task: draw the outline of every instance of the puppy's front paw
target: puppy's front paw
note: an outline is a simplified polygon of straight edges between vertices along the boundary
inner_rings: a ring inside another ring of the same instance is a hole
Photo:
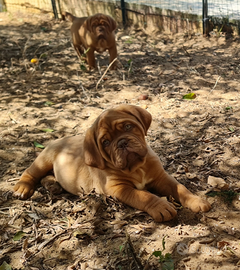
[[[20,180],[14,187],[14,191],[13,196],[23,200],[27,199],[33,195],[34,191],[35,188],[33,183],[31,183],[28,181]]]
[[[168,221],[174,218],[177,214],[177,212],[174,205],[164,200],[159,198],[159,200],[146,211],[154,218],[154,219],[157,223],[158,222]]]
[[[191,198],[187,200],[187,204],[186,207],[188,208],[192,211],[196,213],[201,212],[208,212],[211,208],[211,207],[210,203],[206,200],[199,198],[201,197],[196,196],[192,196]]]

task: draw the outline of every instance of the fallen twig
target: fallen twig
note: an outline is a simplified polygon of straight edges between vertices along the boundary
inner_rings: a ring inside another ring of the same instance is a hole
[[[79,228],[84,229],[88,229],[91,227],[89,226],[85,226],[84,224],[91,222],[96,219],[94,218],[90,219],[88,219],[82,222],[82,224],[77,224],[67,229],[62,230],[62,231],[50,238],[45,240],[45,241],[40,244],[39,245],[34,253],[33,253],[26,259],[29,261],[35,257],[42,249],[51,243],[59,237],[63,235],[68,233],[72,233],[73,230]],[[71,237],[73,235],[70,235],[70,239]],[[39,237],[39,236],[40,235],[36,236]],[[33,241],[35,241],[34,239]]]
[[[128,73],[128,78],[130,73],[131,73],[132,69],[132,61],[131,61],[129,66]]]
[[[117,59],[116,57],[109,65],[105,72],[104,73],[101,77],[96,86],[96,91],[97,89],[99,84],[109,69],[112,65]]]
[[[17,178],[11,178],[6,181],[9,182],[15,181],[20,179],[20,177],[15,177]]]
[[[192,57],[191,56],[185,47],[184,46],[182,47],[188,57]]]
[[[126,233],[126,244],[128,255],[129,257],[129,253],[130,253],[134,261],[134,263],[137,269],[141,270],[145,269],[144,268],[141,262],[137,256],[135,252],[134,248],[129,235],[130,234]]]
[[[102,76],[102,73],[100,68],[99,61],[97,61],[97,66],[100,76]]]
[[[53,241],[54,240],[60,236],[69,232],[69,230],[67,229],[65,230],[64,230],[61,232],[48,239],[43,242],[37,247],[38,251],[42,250],[42,248],[43,248]]]
[[[218,77],[213,88],[211,89],[208,96],[210,95],[212,91],[216,88],[218,82],[221,77],[222,76],[218,76]]]
[[[11,121],[15,123],[16,124],[19,122],[12,117],[10,112],[9,111],[8,115]]]
[[[82,89],[83,92],[88,99],[88,100],[92,100],[91,99],[87,94],[85,90],[79,77],[79,75],[77,71],[78,81],[79,79],[79,84]]]

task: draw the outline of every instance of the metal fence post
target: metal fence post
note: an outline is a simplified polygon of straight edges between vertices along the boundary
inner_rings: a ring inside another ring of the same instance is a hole
[[[53,11],[55,19],[58,19],[58,12],[57,11],[56,4],[55,0],[51,0],[52,6]]]
[[[207,35],[209,34],[209,30],[208,23],[209,23],[208,16],[208,0],[202,0],[202,15],[203,31],[203,35]]]
[[[123,0],[121,0],[121,5],[122,15],[123,27],[127,26],[126,25],[126,14],[125,5],[125,1]]]

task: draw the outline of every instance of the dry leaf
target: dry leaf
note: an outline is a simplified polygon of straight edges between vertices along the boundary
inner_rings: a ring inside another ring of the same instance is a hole
[[[128,224],[128,222],[123,220],[116,220],[110,223],[113,225],[114,225],[114,230],[117,230],[122,228],[123,226]]]
[[[222,249],[220,250],[225,249],[225,247],[230,245],[230,243],[225,241],[221,241],[216,243],[218,244],[217,245],[218,249]]]
[[[225,181],[224,179],[218,177],[210,176],[208,178],[208,184],[215,188],[217,188],[221,190],[226,190],[230,187],[229,186]]]

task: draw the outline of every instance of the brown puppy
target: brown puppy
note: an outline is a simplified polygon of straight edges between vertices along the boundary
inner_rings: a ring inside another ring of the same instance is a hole
[[[145,110],[137,106],[129,105],[122,105],[113,109],[105,110],[95,121],[92,126],[87,130],[85,138],[81,136],[66,137],[55,141],[48,145],[36,159],[30,167],[26,169],[21,178],[14,188],[16,196],[22,199],[27,199],[33,194],[36,185],[47,173],[53,169],[56,179],[65,190],[76,195],[82,193],[82,191],[89,192],[94,188],[96,192],[110,195],[127,204],[133,207],[147,212],[158,222],[170,220],[177,214],[174,206],[170,203],[151,193],[146,190],[153,190],[159,194],[165,196],[172,196],[177,201],[194,212],[207,211],[212,207],[208,202],[193,194],[165,171],[158,157],[146,143],[145,136],[152,120],[151,115]]]
[[[86,59],[88,64],[90,68],[96,68],[95,60],[94,51],[101,53],[108,50],[110,55],[110,64],[117,56],[117,50],[116,45],[115,36],[114,32],[117,26],[115,20],[108,15],[100,14],[92,15],[94,16],[78,18],[67,12],[64,12],[62,15],[72,22],[71,31],[72,37],[72,41],[75,49],[79,57],[81,58],[85,48],[86,52]],[[111,69],[116,69],[116,61],[112,64]]]

